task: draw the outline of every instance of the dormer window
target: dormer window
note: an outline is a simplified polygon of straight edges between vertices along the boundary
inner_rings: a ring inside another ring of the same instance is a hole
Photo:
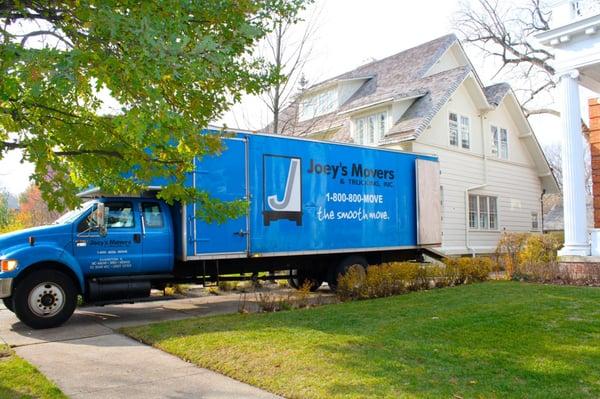
[[[338,104],[337,89],[333,89],[325,90],[313,95],[308,96],[301,101],[299,107],[299,121],[304,121],[326,114],[335,110]]]
[[[387,113],[386,111],[380,112],[360,118],[355,120],[355,132],[354,139],[355,143],[363,145],[376,145],[384,136],[387,129]]]
[[[491,151],[493,156],[503,159],[508,159],[508,134],[507,129],[491,125],[492,141],[492,147]]]
[[[470,118],[466,116],[457,114],[458,113],[449,112],[449,145],[456,147],[461,147],[464,149],[470,149]]]

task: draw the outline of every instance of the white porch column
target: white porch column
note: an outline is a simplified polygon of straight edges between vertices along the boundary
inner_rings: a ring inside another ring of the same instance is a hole
[[[579,71],[573,70],[560,75],[561,116],[562,134],[562,157],[564,224],[565,243],[564,248],[559,251],[559,256],[566,256],[575,255],[586,256],[590,255],[590,247],[587,230],[586,203],[586,196],[584,170],[584,155],[581,128],[579,89],[577,79],[579,75]]]

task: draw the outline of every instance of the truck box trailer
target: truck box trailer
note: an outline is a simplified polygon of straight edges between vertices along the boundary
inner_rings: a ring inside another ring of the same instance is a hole
[[[325,281],[335,289],[338,276],[352,265],[366,266],[380,262],[415,258],[424,247],[439,245],[441,238],[439,169],[436,157],[392,150],[244,132],[231,132],[224,140],[221,153],[194,160],[194,171],[188,175],[185,184],[207,192],[223,201],[248,200],[248,211],[244,216],[221,223],[208,223],[198,216],[201,210],[196,203],[168,205],[152,194],[162,186],[160,181],[153,182],[148,191],[137,196],[105,196],[91,189],[82,196],[93,197],[80,208],[64,215],[53,224],[0,235],[0,298],[22,321],[34,328],[53,327],[66,321],[75,309],[77,295],[81,294],[87,303],[106,303],[135,300],[149,296],[152,287],[164,287],[167,283],[214,280],[225,274],[289,271],[294,284],[310,283],[315,289]]]

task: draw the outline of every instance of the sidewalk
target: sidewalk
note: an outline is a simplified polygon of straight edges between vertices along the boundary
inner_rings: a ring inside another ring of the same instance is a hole
[[[78,309],[69,322],[58,328],[46,330],[32,330],[18,321],[13,313],[0,306],[0,339],[13,347],[17,354],[34,365],[50,379],[54,381],[65,394],[72,398],[237,398],[277,398],[277,396],[211,371],[197,367],[178,358],[151,347],[139,343],[116,332],[118,328],[161,321],[237,312],[239,304],[239,293],[230,295],[202,297]]]

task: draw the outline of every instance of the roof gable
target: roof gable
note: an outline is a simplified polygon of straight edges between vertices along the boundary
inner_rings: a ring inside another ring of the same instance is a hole
[[[388,100],[402,100],[421,97],[427,95],[427,89],[421,84],[421,80],[441,56],[454,44],[458,43],[457,37],[453,34],[449,34],[391,56],[361,66],[353,70],[324,81],[310,87],[301,94],[287,107],[280,114],[280,133],[288,135],[303,135],[309,132],[327,130],[340,125],[342,119],[337,113],[345,114],[354,109],[359,109]],[[352,95],[345,96],[345,99],[335,111],[302,122],[298,121],[298,110],[301,99],[312,93],[318,92],[325,88],[335,86],[342,82],[365,80]],[[345,141],[349,139],[348,132],[345,132]],[[264,130],[271,131],[269,124]]]

